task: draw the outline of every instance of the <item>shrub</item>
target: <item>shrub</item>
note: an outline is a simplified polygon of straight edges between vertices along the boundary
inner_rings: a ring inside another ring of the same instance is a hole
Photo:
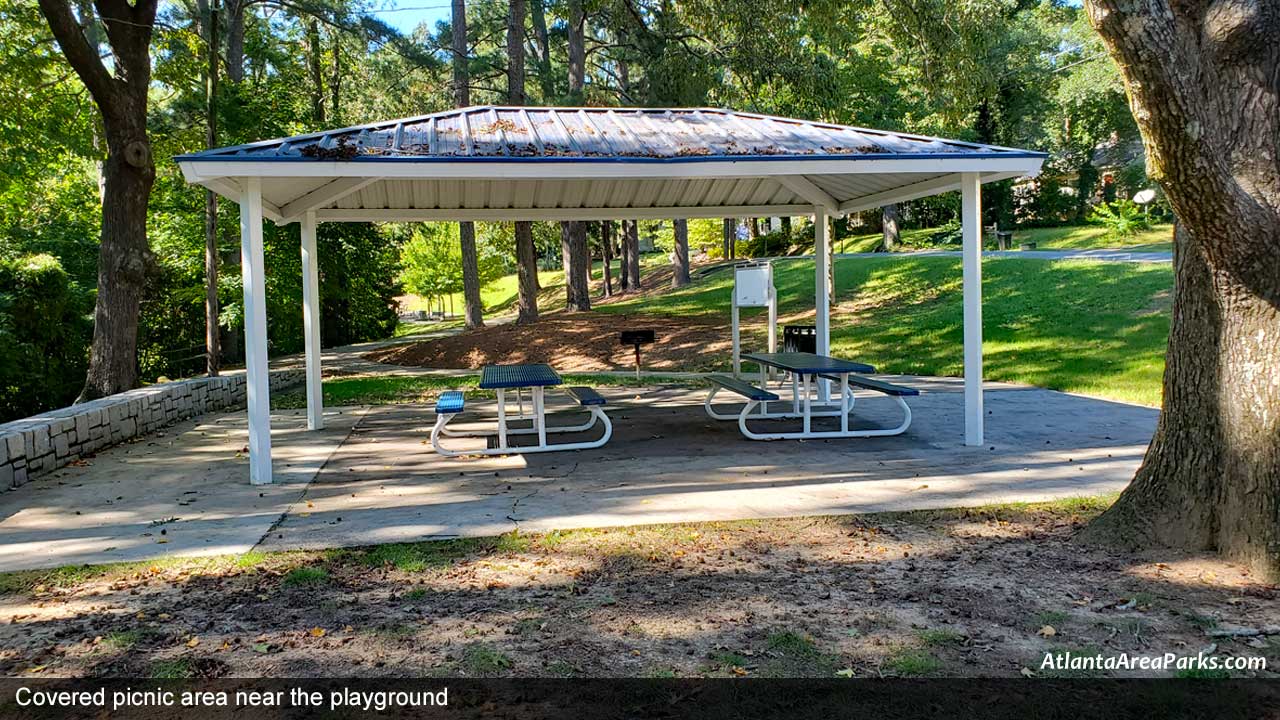
[[[87,350],[92,332],[92,295],[72,280],[57,258],[45,254],[0,258],[0,422],[22,417],[69,404],[75,397],[83,383],[87,366]]]
[[[1109,237],[1117,239],[1130,237],[1150,227],[1150,223],[1140,207],[1130,200],[1121,199],[1113,202],[1100,204],[1094,207],[1089,220],[1101,224],[1106,228]]]

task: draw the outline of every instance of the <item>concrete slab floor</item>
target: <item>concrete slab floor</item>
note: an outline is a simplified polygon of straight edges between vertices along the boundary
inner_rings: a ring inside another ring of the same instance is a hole
[[[272,413],[276,485],[248,485],[244,412],[211,415],[102,453],[82,467],[70,467],[0,496],[0,570],[266,550],[335,547],[522,531],[947,507],[1092,495],[1123,489],[1139,463],[1156,424],[1157,410],[1044,390],[992,383],[987,385],[987,444],[977,449],[963,446],[963,400],[958,379],[904,378],[923,393],[911,402],[916,420],[906,434],[891,438],[758,442],[743,439],[735,423],[711,420],[700,407],[705,391],[686,387],[604,388],[614,423],[614,439],[602,448],[577,452],[448,458],[434,454],[427,438],[435,415],[427,404],[328,409],[326,431],[308,434],[302,410]],[[897,408],[881,395],[859,395],[855,425],[896,424]],[[469,400],[464,420],[479,427],[494,417],[492,402]],[[551,409],[580,416],[562,393],[549,393]]]
[[[309,482],[350,431],[364,409],[352,408],[326,411],[326,429],[318,433],[305,432],[305,411],[273,412],[273,432],[275,485],[253,486],[248,483],[247,428],[244,411],[214,414],[176,424],[157,434],[108,449],[80,465],[66,467],[9,492],[0,493],[0,571],[149,559],[164,556],[201,556],[249,552],[304,491]]]
[[[887,438],[759,442],[744,440],[735,423],[711,420],[700,408],[705,391],[686,388],[604,389],[615,421],[612,442],[596,450],[493,457],[444,458],[432,452],[428,439],[434,416],[427,406],[386,406],[371,408],[305,493],[306,513],[292,513],[261,542],[263,549],[320,548],[523,531],[949,507],[1094,495],[1122,490],[1138,466],[1155,426],[1157,410],[1026,387],[991,384],[987,393],[988,443],[978,449],[963,446],[963,399],[958,382],[935,377],[914,382],[924,392],[911,403],[916,419],[907,434]],[[860,395],[855,425],[896,425],[897,409],[883,395]],[[494,414],[488,403],[470,403],[467,418],[479,425]],[[554,407],[574,412],[561,396]],[[479,447],[484,440],[453,440]]]

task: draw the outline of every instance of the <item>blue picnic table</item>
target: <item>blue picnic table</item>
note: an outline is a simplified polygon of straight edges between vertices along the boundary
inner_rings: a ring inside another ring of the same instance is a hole
[[[589,387],[567,387],[565,392],[590,414],[586,423],[563,426],[548,426],[546,420],[545,389],[564,384],[561,376],[548,365],[540,363],[488,365],[483,368],[479,388],[494,390],[497,398],[497,431],[458,431],[447,428],[447,423],[464,409],[464,399],[461,390],[443,394],[437,404],[437,422],[432,434],[432,442],[437,452],[446,455],[475,454],[506,454],[513,451],[508,438],[513,435],[537,434],[537,445],[513,448],[520,453],[593,448],[605,444],[611,437],[612,425],[604,409],[607,401],[598,393]],[[443,447],[439,441],[441,435],[454,437],[497,436],[497,447],[466,451],[451,450]],[[598,422],[604,423],[604,434],[599,440],[570,443],[547,443],[548,433],[567,433],[587,431]],[[507,392],[516,391],[516,410],[514,418],[509,416]],[[525,412],[524,393],[527,389],[531,399],[531,415]],[[511,423],[527,420],[531,426],[512,428]]]
[[[778,353],[746,353],[741,357],[760,366],[760,386],[756,387],[739,378],[715,375],[709,377],[713,386],[704,403],[705,410],[711,417],[722,420],[738,419],[741,432],[750,439],[800,439],[879,436],[900,434],[910,426],[911,412],[903,398],[919,394],[916,390],[859,375],[876,372],[872,365],[806,352],[782,352]],[[873,390],[892,397],[904,412],[904,421],[896,427],[864,430],[850,430],[849,419],[855,400],[850,386]],[[768,390],[768,368],[780,369],[790,374],[792,391],[789,410],[770,411],[770,403],[786,402],[779,396]],[[795,419],[802,419],[802,430],[798,432],[759,433],[748,428],[747,420]],[[723,388],[744,397],[747,402],[740,412],[732,414],[718,412],[712,406],[713,397]],[[839,384],[838,399],[813,399],[819,383],[825,380]],[[837,416],[841,422],[839,431],[813,431],[812,419]]]

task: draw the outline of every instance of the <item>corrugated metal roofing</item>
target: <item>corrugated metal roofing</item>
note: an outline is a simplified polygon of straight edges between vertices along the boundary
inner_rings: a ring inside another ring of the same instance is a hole
[[[212,150],[178,157],[182,161],[270,160],[303,161],[314,158],[368,161],[518,159],[625,159],[675,161],[705,159],[787,157],[819,158],[1044,157],[1043,153],[908,134],[714,109],[587,108],[481,106]]]

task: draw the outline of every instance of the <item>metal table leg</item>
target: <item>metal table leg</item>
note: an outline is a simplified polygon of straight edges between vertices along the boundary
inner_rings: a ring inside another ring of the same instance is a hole
[[[805,374],[802,381],[804,393],[803,416],[803,426],[802,431],[807,436],[811,431],[811,404],[812,400],[810,390],[810,376]]]
[[[498,432],[499,448],[504,449],[508,449],[507,430],[507,422],[505,400],[505,389],[500,388],[496,390],[497,396],[498,422]]]
[[[840,394],[841,409],[840,418],[842,432],[848,432],[849,426],[848,400],[849,390],[848,373],[841,373]]]
[[[544,396],[544,388],[540,386],[532,388],[532,397],[534,416],[534,423],[537,431],[539,447],[547,447]]]

